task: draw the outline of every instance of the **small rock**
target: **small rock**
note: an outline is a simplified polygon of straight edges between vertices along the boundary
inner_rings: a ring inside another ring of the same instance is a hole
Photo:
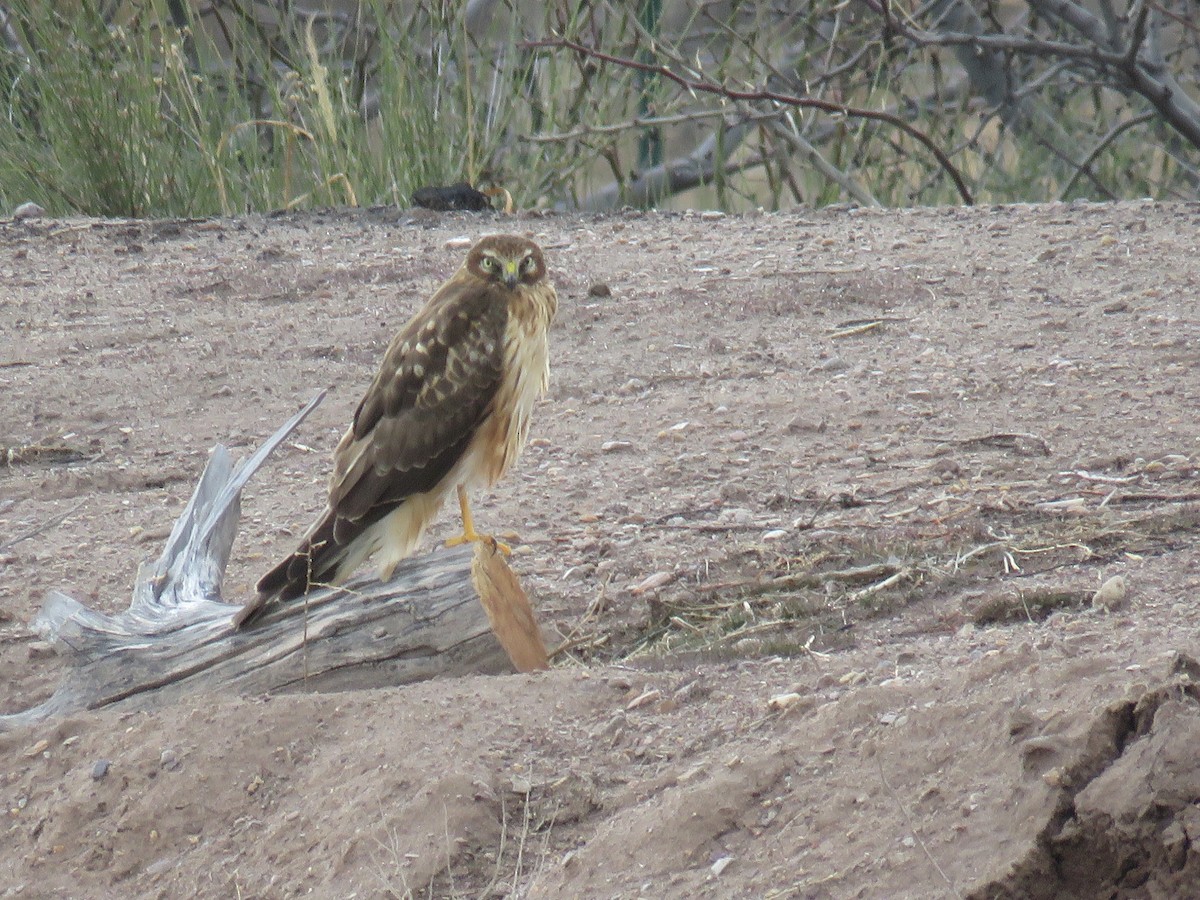
[[[167,748],[162,751],[160,755],[160,767],[169,770],[176,770],[182,765],[173,748]]]
[[[813,366],[808,370],[807,374],[812,374],[821,372],[834,373],[844,371],[851,367],[851,363],[845,360],[840,357],[834,356],[820,362]]]
[[[444,248],[448,250],[459,250],[469,248],[473,243],[471,237],[464,235],[449,238],[444,244]]]
[[[822,433],[826,430],[827,424],[823,421],[815,421],[807,418],[801,415],[797,415],[790,420],[785,427],[785,431],[790,434],[811,433]]]
[[[740,525],[749,524],[753,519],[753,514],[750,509],[741,507],[727,507],[718,514],[716,521],[721,524],[729,524]]]
[[[599,282],[591,285],[588,289],[588,296],[592,297],[605,298],[610,297],[612,293],[610,288],[606,283]]]
[[[25,750],[23,754],[26,758],[33,758],[45,752],[50,747],[50,742],[45,739],[41,739]]]
[[[944,481],[954,480],[962,475],[962,466],[955,460],[949,457],[941,457],[931,465],[931,472],[940,479]]]
[[[631,594],[637,596],[665,586],[673,582],[677,577],[674,572],[666,571],[660,571],[648,576],[631,589]]]
[[[38,218],[46,214],[46,210],[38,204],[31,201],[27,201],[18,205],[13,212],[13,219],[16,221]]]
[[[98,759],[93,765],[91,772],[91,779],[96,780],[104,779],[109,772],[111,764],[109,760],[105,759]]]
[[[744,503],[750,500],[751,495],[748,489],[743,485],[736,482],[729,481],[722,484],[719,490],[719,495],[722,501],[729,502],[739,502]]]
[[[662,696],[660,691],[656,689],[648,689],[632,700],[627,703],[626,711],[631,711],[654,702],[660,700]]]
[[[712,863],[710,868],[714,876],[720,876],[733,861],[733,857],[729,856],[722,856]]]
[[[633,446],[631,442],[622,440],[610,440],[601,444],[601,452],[614,452],[629,449]]]
[[[786,709],[794,704],[801,699],[801,694],[793,692],[789,692],[776,695],[770,698],[767,704],[769,710],[776,711],[780,711]]]
[[[1127,596],[1127,584],[1123,575],[1114,575],[1105,581],[1093,596],[1091,602],[1093,607],[1107,611],[1111,611],[1124,607]]]
[[[762,539],[767,542],[776,541],[783,539],[788,535],[788,531],[784,529],[774,529],[764,533]]]
[[[48,642],[39,640],[30,643],[27,647],[28,658],[32,660],[48,658],[54,656],[56,652],[54,645]]]

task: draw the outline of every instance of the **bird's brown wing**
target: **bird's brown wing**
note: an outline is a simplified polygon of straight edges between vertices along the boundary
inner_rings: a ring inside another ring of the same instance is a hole
[[[352,427],[336,452],[328,503],[339,519],[335,539],[344,540],[344,530],[371,524],[409,496],[433,489],[458,461],[486,414],[503,376],[506,302],[490,287],[471,282],[458,291],[452,280],[430,305],[430,315],[417,318],[390,346],[380,371],[356,411]]]
[[[336,450],[327,510],[307,533],[299,548],[258,582],[259,606],[273,595],[286,599],[303,594],[310,584],[328,581],[356,537],[412,496],[432,490],[451,472],[488,414],[503,375],[507,304],[496,290],[461,271],[443,287],[391,343],[379,371],[356,410],[353,423]]]

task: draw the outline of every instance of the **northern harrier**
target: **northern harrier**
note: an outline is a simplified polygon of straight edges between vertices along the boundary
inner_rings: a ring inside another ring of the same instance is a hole
[[[245,624],[270,601],[296,598],[316,586],[344,582],[366,558],[378,553],[379,579],[389,580],[396,565],[411,554],[448,493],[457,488],[464,532],[448,544],[481,540],[474,528],[467,495],[469,487],[493,485],[515,461],[526,441],[532,407],[549,380],[547,331],[558,306],[555,290],[547,278],[543,254],[535,243],[513,234],[483,237],[470,251],[464,263],[391,342],[380,369],[357,408],[352,423],[335,450],[326,509],[303,537],[299,548],[259,580],[256,597],[234,616],[235,627]]]

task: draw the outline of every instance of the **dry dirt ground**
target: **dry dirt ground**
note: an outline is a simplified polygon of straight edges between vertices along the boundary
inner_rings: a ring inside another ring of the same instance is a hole
[[[464,255],[452,239],[505,229],[530,234],[545,246],[562,304],[553,332],[553,381],[518,469],[476,504],[477,521],[508,539],[551,646],[567,644],[550,673],[428,682],[359,693],[263,697],[203,696],[153,710],[112,708],[0,733],[0,897],[1180,897],[1200,895],[1200,634],[1197,630],[1200,510],[1200,207],[1144,203],[880,212],[838,209],[741,218],[695,215],[466,217],[387,210],[191,222],[26,221],[0,225],[0,712],[27,708],[54,688],[63,663],[28,625],[51,588],[111,612],[126,604],[138,562],[156,556],[212,446],[222,441],[243,456],[323,385],[330,396],[250,485],[226,588],[235,599],[285,550],[321,504],[329,454],[393,332]],[[452,532],[456,518],[445,511],[427,544]]]

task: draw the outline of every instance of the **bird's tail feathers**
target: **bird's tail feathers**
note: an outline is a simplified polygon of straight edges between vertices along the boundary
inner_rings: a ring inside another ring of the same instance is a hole
[[[319,587],[338,584],[357,568],[367,554],[358,546],[363,541],[352,539],[335,539],[335,516],[327,510],[302,539],[299,547],[261,577],[256,586],[257,595],[234,616],[234,626],[240,627],[252,620],[271,602],[293,600]]]

